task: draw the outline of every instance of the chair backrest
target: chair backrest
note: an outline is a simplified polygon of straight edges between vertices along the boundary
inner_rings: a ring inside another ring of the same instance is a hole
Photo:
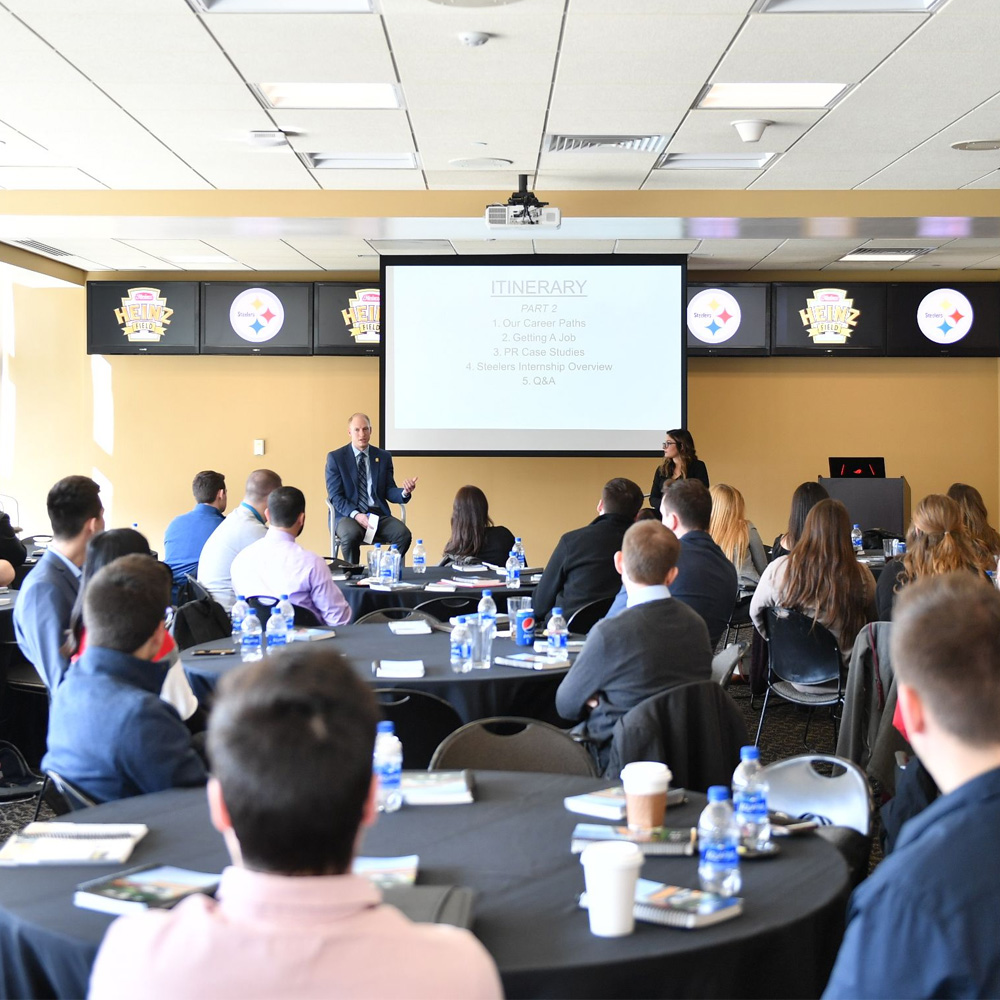
[[[52,785],[68,806],[70,811],[76,811],[95,806],[97,802],[80,789],[54,771],[49,770],[45,772]]]
[[[402,688],[379,688],[375,693],[383,718],[394,723],[395,731],[403,746],[403,768],[408,769],[426,769],[438,745],[448,736],[462,726],[462,720],[455,708],[446,701],[430,693]]]
[[[182,650],[201,643],[223,638],[231,635],[231,620],[224,608],[210,597],[182,604],[174,614],[171,631],[178,648]]]
[[[249,606],[256,609],[263,628],[266,628],[268,618],[272,608],[279,603],[280,597],[269,595],[255,595],[246,598]],[[314,627],[322,624],[316,615],[309,609],[293,604],[294,617],[293,624],[297,627]]]
[[[372,611],[357,619],[354,624],[384,623],[398,621],[426,621],[429,625],[440,624],[437,618],[432,615],[420,610],[400,607],[392,607]]]
[[[777,607],[767,607],[766,614],[771,671],[780,679],[797,684],[816,684],[840,681],[842,663],[838,642],[830,631],[810,617],[798,611]]]
[[[596,776],[596,770],[588,750],[563,731],[547,723],[520,717],[493,717],[468,723],[450,735],[439,745],[430,762],[430,770],[473,769],[555,773],[588,776]]]
[[[740,748],[750,743],[743,714],[729,694],[714,680],[706,680],[678,686],[647,699],[630,710],[615,724],[608,764],[603,776],[617,778],[624,764],[638,760],[654,760],[666,763],[673,772],[673,785],[704,792],[713,784],[729,785],[739,758]]]
[[[191,595],[190,600],[196,600],[211,597],[209,591],[198,581],[196,577],[191,574],[185,574],[188,588]]]
[[[749,645],[746,641],[732,643],[718,653],[714,655],[712,663],[712,680],[727,689],[734,673]]]
[[[416,606],[416,610],[424,612],[432,616],[440,622],[447,622],[451,617],[477,613],[479,596],[461,597],[437,598],[420,603]]]
[[[768,805],[771,810],[783,812],[797,818],[815,818],[823,825],[833,825],[849,827],[866,836],[870,833],[873,805],[869,783],[863,771],[850,760],[832,755],[805,754],[767,765],[762,771],[769,783]],[[814,766],[818,763],[827,765],[821,772]]]
[[[574,634],[583,635],[587,634],[598,621],[605,617],[615,599],[614,595],[610,597],[596,599],[581,607],[571,615],[567,623],[568,630]]]

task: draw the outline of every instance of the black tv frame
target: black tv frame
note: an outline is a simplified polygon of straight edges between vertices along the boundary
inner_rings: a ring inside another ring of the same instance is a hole
[[[314,296],[311,282],[291,281],[205,281],[200,283],[200,296],[201,320],[199,341],[201,354],[215,356],[249,356],[253,357],[280,356],[311,356],[314,333],[313,301]],[[267,289],[284,287],[301,288],[306,291],[306,344],[302,347],[294,347],[281,349],[269,348],[266,342],[256,347],[247,340],[245,348],[236,344],[231,350],[206,343],[208,317],[207,298],[209,288],[224,288],[224,287],[248,289],[258,287]]]
[[[695,347],[691,342],[687,343],[688,357],[766,357],[770,355],[771,332],[771,282],[716,282],[688,281],[685,297],[689,297],[692,289],[703,289],[718,288],[722,290],[747,287],[762,289],[764,298],[764,312],[763,323],[764,345],[758,348],[754,347],[743,348],[705,345]],[[696,339],[687,326],[686,302],[684,321],[685,338]]]

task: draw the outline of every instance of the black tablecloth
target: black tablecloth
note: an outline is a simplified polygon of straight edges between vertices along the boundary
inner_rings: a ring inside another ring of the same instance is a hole
[[[496,715],[517,715],[559,723],[554,706],[554,692],[567,670],[534,671],[493,665],[489,670],[474,670],[465,674],[453,674],[450,663],[450,641],[447,633],[435,630],[429,635],[394,636],[386,623],[336,627],[334,638],[319,640],[323,645],[343,653],[360,676],[382,688],[394,687],[418,689],[439,696],[454,706],[464,722]],[[232,640],[225,639],[190,647],[181,654],[182,662],[195,694],[203,703],[209,699],[220,674],[241,666],[240,656],[212,657],[194,655],[196,650],[207,648],[232,648]],[[380,659],[403,660],[423,659],[426,676],[412,679],[373,678],[372,662]],[[530,647],[518,647],[511,639],[497,637],[493,644],[493,656],[530,651]]]
[[[372,591],[366,586],[360,586],[349,581],[336,581],[351,608],[353,621],[372,611],[393,607],[413,607],[436,598],[452,598],[473,597],[478,601],[482,593],[479,588],[456,587],[455,592],[427,591],[422,588],[428,583],[474,575],[488,577],[495,575],[491,570],[474,574],[463,574],[450,567],[427,567],[425,574],[416,574],[412,568],[404,568],[401,577],[402,582],[421,584],[421,589],[396,591]],[[499,612],[506,612],[506,600],[508,596],[531,596],[536,588],[526,580],[518,590],[510,590],[500,585],[491,589]]]
[[[497,961],[507,997],[801,997],[820,995],[841,938],[848,872],[840,855],[827,841],[810,836],[783,842],[776,858],[744,864],[745,914],[729,923],[690,932],[639,923],[632,937],[602,940],[589,934],[587,916],[575,903],[584,883],[579,858],[569,853],[570,832],[580,818],[562,808],[562,796],[600,787],[599,780],[550,775],[477,772],[477,802],[469,806],[408,808],[381,818],[365,837],[361,853],[383,857],[417,852],[420,857],[420,884],[463,884],[478,891],[473,929]],[[8,997],[83,996],[94,953],[110,917],[72,907],[74,885],[109,869],[69,867],[4,870],[0,883],[0,984]],[[147,823],[151,829],[128,864],[166,863],[215,872],[227,862],[222,839],[210,826],[202,790],[178,790],[104,805],[75,815],[78,821]],[[649,858],[642,869],[643,877],[684,885],[697,885],[696,858]],[[692,802],[669,813],[672,825],[694,825],[704,797],[692,795]]]

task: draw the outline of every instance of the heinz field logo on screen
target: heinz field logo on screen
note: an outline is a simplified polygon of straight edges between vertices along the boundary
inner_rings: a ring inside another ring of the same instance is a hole
[[[940,288],[932,291],[923,298],[916,310],[916,320],[921,333],[932,342],[943,345],[953,344],[963,339],[970,332],[973,322],[973,309],[967,297],[957,290],[946,288]]]
[[[689,332],[698,340],[709,345],[718,345],[730,340],[738,331],[741,320],[741,312],[739,304],[733,295],[722,289],[712,288],[699,291],[690,301],[687,308],[687,323]]]
[[[376,288],[356,289],[354,296],[349,298],[349,308],[341,310],[344,323],[356,343],[380,343],[380,290]]]
[[[280,299],[271,291],[261,288],[250,288],[239,293],[232,302],[229,313],[230,323],[235,333],[242,339],[252,343],[264,343],[274,338],[280,331],[284,321],[284,308]]]
[[[174,310],[167,306],[166,296],[161,296],[159,288],[145,287],[128,288],[128,296],[121,299],[122,307],[114,310],[115,318],[127,340],[131,343],[159,343],[167,332]]]
[[[799,310],[800,319],[808,334],[815,344],[847,344],[861,314],[861,310],[854,307],[854,301],[845,289],[829,288],[814,289],[813,297],[807,297],[807,308]]]

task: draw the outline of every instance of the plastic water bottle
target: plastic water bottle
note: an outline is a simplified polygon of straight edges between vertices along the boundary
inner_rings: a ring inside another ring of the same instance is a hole
[[[378,577],[381,584],[391,584],[393,581],[393,566],[391,550],[386,550],[381,553],[381,557]]]
[[[403,802],[400,788],[403,754],[402,744],[394,732],[394,724],[390,721],[380,721],[378,725],[373,757],[373,771],[378,779],[377,806],[379,811],[394,812],[398,810]]]
[[[461,616],[451,632],[450,647],[450,657],[452,670],[457,673],[463,673],[471,671],[473,665],[472,648],[472,637],[466,616]]]
[[[424,574],[426,570],[426,551],[423,544],[423,540],[418,538],[414,548],[412,561],[413,569],[416,574]]]
[[[566,620],[563,616],[561,607],[554,607],[547,624],[547,634],[548,656],[555,658],[563,658],[567,655],[568,631]]]
[[[294,626],[294,607],[290,601],[288,594],[282,594],[279,602],[276,607],[284,617],[289,632]]]
[[[261,641],[262,627],[255,608],[249,608],[241,624],[241,651],[242,659],[247,661],[260,660],[263,654]]]
[[[708,804],[700,816],[698,825],[699,855],[700,859],[698,871],[701,890],[731,897],[739,892],[742,885],[738,852],[740,834],[729,799],[729,790],[724,786],[711,786],[708,790]]]
[[[480,632],[474,651],[474,668],[485,669],[491,666],[492,642],[496,632],[497,608],[490,589],[485,589],[478,606],[477,626]]]
[[[376,542],[368,555],[368,575],[370,579],[376,580],[380,577],[382,560],[381,543]]]
[[[507,589],[520,589],[520,574],[521,564],[518,558],[515,550],[511,550],[505,565],[506,585]]]
[[[392,543],[389,555],[389,563],[392,583],[397,583],[401,581],[402,561],[402,556],[396,543]]]
[[[273,607],[267,622],[266,635],[268,651],[277,652],[287,644],[288,638],[288,627],[285,615],[278,604]]]
[[[860,528],[859,524],[854,524],[851,533],[851,539],[853,548],[856,555],[862,554],[863,550],[863,534]]]
[[[234,642],[238,643],[242,643],[242,633],[241,629],[242,623],[249,610],[249,606],[244,596],[239,595],[233,605],[231,611],[231,621],[232,625],[231,632]]]
[[[521,537],[516,537],[515,540],[514,551],[519,561],[521,567],[524,568],[527,566],[525,550]]]
[[[732,786],[734,813],[741,832],[742,844],[749,850],[766,850],[770,835],[767,800],[769,785],[761,769],[759,749],[754,746],[744,746],[740,751],[741,762],[733,773]]]

